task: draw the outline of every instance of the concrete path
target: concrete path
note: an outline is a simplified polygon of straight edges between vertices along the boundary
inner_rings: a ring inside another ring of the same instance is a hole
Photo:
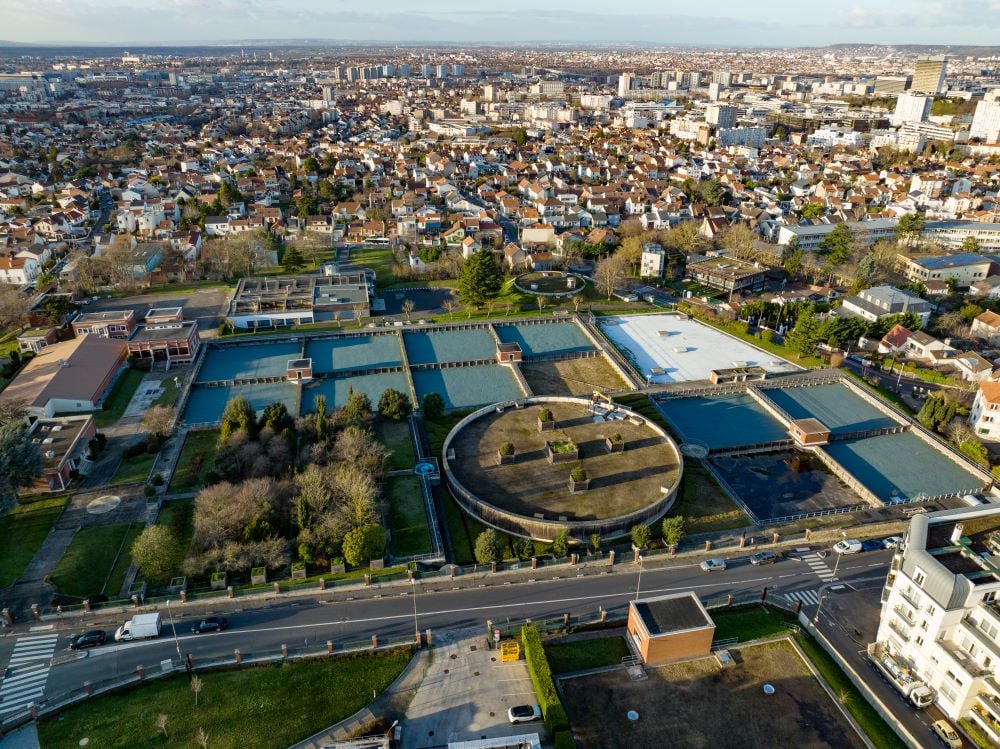
[[[36,723],[29,723],[21,728],[0,739],[0,749],[40,749]]]
[[[513,663],[500,663],[498,651],[488,649],[485,626],[435,633],[435,645],[426,674],[407,711],[402,733],[401,749],[420,749],[443,746],[451,741],[508,736],[523,733],[526,726],[514,727],[508,722],[507,711],[511,706],[536,703],[535,694],[523,659]]]

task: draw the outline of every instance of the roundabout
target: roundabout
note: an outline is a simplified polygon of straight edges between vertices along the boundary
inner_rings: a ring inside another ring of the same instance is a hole
[[[505,532],[549,542],[563,528],[579,540],[596,533],[606,538],[627,534],[632,526],[657,520],[668,511],[677,493],[684,462],[675,443],[660,427],[628,409],[573,397],[537,397],[481,408],[460,421],[447,436],[443,448],[443,475],[453,495],[464,510],[485,523]]]
[[[515,288],[524,293],[540,296],[548,296],[555,297],[576,295],[586,287],[586,279],[576,274],[562,271],[537,271],[520,275],[515,278],[514,283]]]

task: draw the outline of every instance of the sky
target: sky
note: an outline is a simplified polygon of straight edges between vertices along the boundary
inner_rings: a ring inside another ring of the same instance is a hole
[[[27,42],[61,42],[122,44],[203,42],[260,39],[324,39],[348,41],[533,42],[633,42],[711,46],[775,47],[818,46],[837,43],[994,45],[1000,43],[1000,0],[847,0],[841,4],[806,0],[757,2],[722,0],[701,4],[676,0],[631,0],[619,3],[602,0],[485,0],[147,0],[0,0],[0,40]]]

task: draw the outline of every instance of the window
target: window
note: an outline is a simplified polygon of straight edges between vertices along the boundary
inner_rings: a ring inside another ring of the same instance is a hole
[[[933,604],[928,604],[927,609],[927,613],[932,616],[935,614],[936,610],[935,606],[931,605]]]
[[[920,636],[915,636],[915,641],[918,646],[922,646],[924,643],[924,639]]]
[[[926,576],[924,572],[918,569],[915,574],[913,579],[918,586],[922,586],[926,578]]]
[[[945,696],[948,701],[954,703],[957,699],[958,695],[956,690],[955,690],[943,682],[940,687],[940,693]]]

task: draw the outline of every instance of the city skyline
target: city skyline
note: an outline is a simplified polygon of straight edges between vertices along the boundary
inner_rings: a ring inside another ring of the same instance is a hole
[[[791,47],[842,44],[883,44],[992,45],[1000,31],[1000,1],[962,0],[949,4],[887,0],[852,5],[832,16],[822,9],[785,0],[753,11],[733,0],[724,0],[703,14],[693,14],[688,7],[678,6],[678,14],[651,0],[638,0],[625,12],[611,14],[595,0],[554,0],[544,11],[526,2],[497,8],[474,7],[451,0],[433,0],[416,9],[402,0],[383,0],[376,9],[359,0],[338,0],[333,3],[305,0],[293,6],[283,0],[206,0],[168,0],[155,6],[132,7],[115,0],[86,0],[77,4],[56,0],[3,0],[1,4],[6,22],[2,40],[16,43],[141,44],[173,44],[260,40],[298,40],[478,43],[554,42],[676,44],[724,47]]]

